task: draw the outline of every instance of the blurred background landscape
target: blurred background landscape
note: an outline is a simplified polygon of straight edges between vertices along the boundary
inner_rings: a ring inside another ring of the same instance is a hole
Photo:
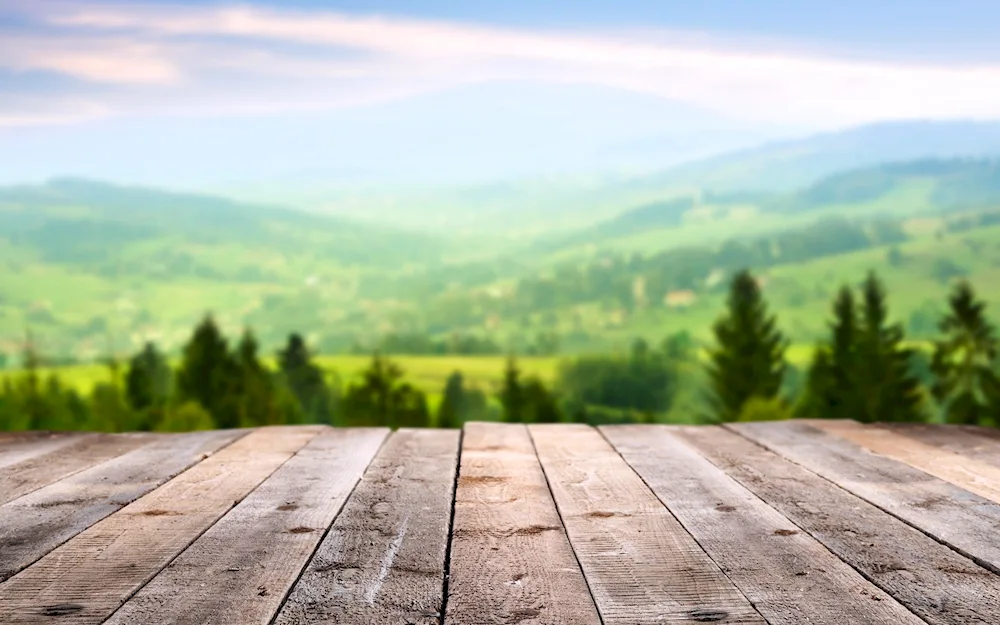
[[[480,393],[466,416],[501,418],[514,365],[563,419],[589,409],[604,418],[691,421],[711,417],[704,401],[720,342],[716,320],[733,308],[734,278],[749,268],[788,345],[780,388],[756,394],[800,407],[816,368],[816,346],[827,340],[840,288],[861,289],[873,270],[887,295],[887,326],[899,330],[909,373],[925,385],[920,419],[946,418],[948,402],[932,390],[945,371],[931,362],[957,287],[968,284],[985,306],[980,322],[993,323],[1000,300],[1000,46],[983,25],[1000,18],[1000,8],[977,2],[811,5],[714,3],[721,17],[676,2],[558,3],[475,10],[445,2],[244,4],[113,2],[13,2],[0,4],[0,363],[12,398],[27,366],[39,376],[26,393],[42,396],[48,375],[56,374],[55,403],[106,393],[121,412],[99,428],[158,427],[139,413],[182,392],[174,381],[153,393],[154,374],[127,382],[140,364],[163,362],[194,379],[191,346],[217,330],[239,361],[238,340],[251,329],[253,361],[280,372],[297,405],[261,419],[307,414],[327,420],[374,375],[407,381],[422,399],[399,394],[400,414],[424,410],[434,424],[459,371],[462,384]],[[975,386],[983,422],[992,422],[993,396]],[[9,421],[8,427],[48,426],[45,418]],[[63,423],[80,426],[87,418],[63,408]],[[314,376],[315,366],[327,390],[306,390]],[[186,404],[220,390],[192,390]],[[231,409],[203,402],[214,418]],[[946,16],[956,35],[936,27]],[[198,424],[190,409],[179,423]]]

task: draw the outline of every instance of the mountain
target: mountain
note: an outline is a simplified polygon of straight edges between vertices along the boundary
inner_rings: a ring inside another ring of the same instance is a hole
[[[711,244],[732,237],[743,237],[790,228],[817,219],[833,216],[868,219],[895,217],[908,218],[1000,207],[1000,157],[977,158],[925,159],[876,165],[835,173],[794,191],[690,191],[682,195],[668,190],[660,200],[640,202],[592,225],[581,227],[574,232],[554,234],[534,241],[529,249],[540,254],[587,256],[595,249],[616,249],[622,251],[654,251],[671,247]]]
[[[1000,156],[1000,122],[948,121],[920,121],[883,123],[766,144],[676,166],[659,168],[652,174],[597,168],[588,174],[506,179],[491,183],[430,187],[403,190],[383,187],[349,193],[332,189],[314,194],[306,204],[334,213],[357,217],[365,215],[431,231],[448,226],[472,232],[503,234],[552,234],[553,230],[567,231],[600,224],[613,219],[624,207],[655,205],[694,193],[724,199],[724,203],[755,204],[768,195],[795,193],[832,176],[868,169],[887,163]],[[681,150],[678,135],[659,134],[652,128],[646,137],[623,143],[611,152],[647,172],[655,164],[676,161],[678,154],[696,154],[694,137],[708,134],[707,152],[719,152],[724,142],[712,133],[692,132]],[[735,126],[731,143],[748,143],[748,138]]]
[[[791,191],[814,183],[823,178],[840,172],[870,167],[881,163],[959,157],[979,157],[1000,155],[1000,122],[954,121],[917,121],[873,124],[837,132],[826,133],[794,140],[778,142],[690,163],[657,174],[635,179],[630,186],[699,188],[715,191]]]

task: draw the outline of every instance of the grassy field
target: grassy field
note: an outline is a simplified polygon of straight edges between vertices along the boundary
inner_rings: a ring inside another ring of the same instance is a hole
[[[461,371],[468,385],[477,386],[487,392],[492,392],[501,379],[505,365],[505,358],[492,356],[445,356],[398,356],[391,359],[403,368],[406,379],[428,394],[440,393],[447,378],[454,371]],[[69,387],[84,393],[89,392],[96,384],[109,381],[112,377],[108,367],[102,364],[84,364],[42,370],[44,377],[54,373]],[[316,361],[332,378],[335,374],[345,386],[358,378],[371,361],[369,356],[341,356],[319,356]],[[524,376],[535,375],[547,383],[554,381],[558,363],[558,357],[526,357],[517,360]],[[17,370],[9,369],[0,373],[0,380],[6,377],[17,375]],[[267,362],[269,366],[274,366],[274,362]]]

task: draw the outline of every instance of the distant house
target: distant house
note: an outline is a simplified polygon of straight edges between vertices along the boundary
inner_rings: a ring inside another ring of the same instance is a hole
[[[486,318],[485,323],[486,329],[491,331],[496,330],[500,327],[502,321],[500,316],[496,314],[491,314]]]
[[[693,291],[689,290],[680,290],[667,293],[664,298],[664,304],[670,308],[684,308],[692,305],[696,301],[697,297]]]

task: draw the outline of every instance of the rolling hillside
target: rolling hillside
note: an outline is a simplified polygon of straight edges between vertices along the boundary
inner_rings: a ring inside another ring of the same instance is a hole
[[[893,293],[894,315],[917,328],[931,326],[952,278],[968,275],[987,296],[998,277],[992,269],[1000,232],[995,225],[1000,201],[1000,164],[992,159],[951,159],[888,164],[835,174],[794,192],[709,192],[663,198],[624,210],[593,227],[481,246],[473,239],[446,229],[433,236],[278,208],[75,180],[0,189],[0,264],[0,352],[14,357],[27,329],[49,355],[92,359],[111,351],[128,352],[150,339],[176,351],[199,316],[211,310],[228,334],[252,326],[269,351],[294,330],[325,353],[345,351],[358,342],[371,347],[388,334],[422,334],[442,339],[456,333],[489,337],[503,348],[527,349],[542,333],[558,335],[561,349],[575,351],[621,347],[638,334],[654,340],[681,329],[704,340],[722,305],[725,275],[740,263],[755,267],[769,280],[768,292],[794,340],[809,342],[821,331],[834,284],[861,279],[869,268],[882,270]],[[665,304],[666,295],[691,291],[684,305]],[[753,250],[780,249],[765,261]]]
[[[61,353],[71,346],[94,353],[107,351],[109,339],[125,346],[138,334],[158,336],[170,344],[180,340],[195,318],[212,309],[225,326],[236,327],[251,319],[268,339],[276,339],[293,325],[317,325],[343,314],[345,302],[351,302],[358,283],[368,274],[400,273],[438,264],[449,243],[438,238],[265,206],[248,205],[217,198],[186,195],[67,179],[42,185],[0,188],[0,333],[9,348],[29,327],[47,349]],[[287,298],[300,298],[307,318],[287,308]]]

